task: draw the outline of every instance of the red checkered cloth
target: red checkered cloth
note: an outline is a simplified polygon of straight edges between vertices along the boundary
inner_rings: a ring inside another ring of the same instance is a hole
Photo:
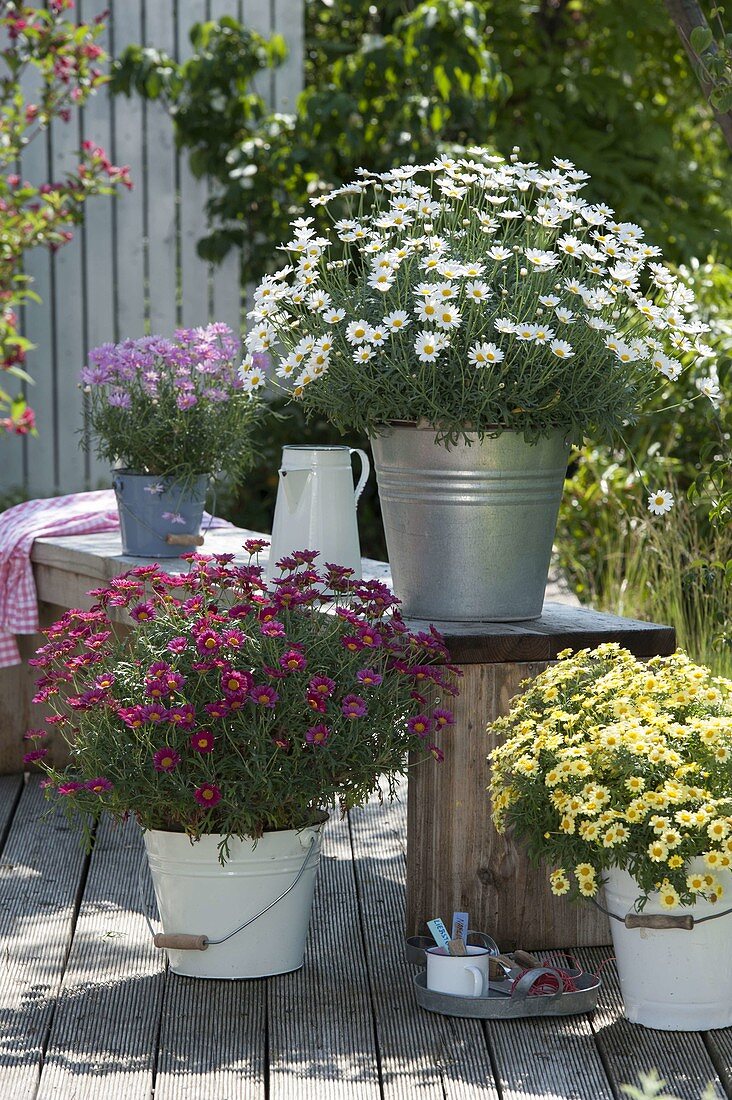
[[[0,514],[0,668],[20,663],[21,659],[14,635],[36,633],[39,628],[37,595],[30,556],[35,538],[89,534],[115,530],[120,526],[114,491],[104,490],[24,502]],[[226,521],[215,517],[210,523],[211,527],[232,526]],[[204,523],[210,518],[204,514]]]

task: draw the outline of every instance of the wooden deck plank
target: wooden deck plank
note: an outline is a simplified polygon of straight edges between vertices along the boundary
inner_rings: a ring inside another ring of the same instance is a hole
[[[304,1095],[339,1099],[347,1094],[350,1100],[378,1100],[380,1094],[377,1055],[367,973],[362,942],[348,824],[335,815],[326,827],[305,964],[300,972],[272,979],[268,986],[269,1100],[302,1100]],[[308,1081],[308,1091],[304,1094],[302,1080]]]
[[[6,839],[24,782],[23,774],[17,775],[0,776],[0,853]]]
[[[265,981],[235,981],[201,980],[177,976],[169,971],[159,1041],[159,1058],[154,1097],[158,1100],[265,1100]]]
[[[610,962],[601,971],[603,985],[597,1010],[593,1018],[596,1041],[612,1081],[617,1089],[624,1084],[638,1084],[638,1073],[656,1069],[668,1085],[668,1090],[683,1100],[697,1100],[709,1082],[713,1082],[721,1094],[721,1083],[705,1045],[703,1033],[657,1031],[633,1024],[624,1018],[615,964]],[[611,948],[598,949],[577,949],[573,953],[586,971],[597,972],[602,962],[612,956]],[[680,945],[679,962],[683,962],[683,947]]]
[[[714,1066],[723,1084],[727,1097],[732,1096],[732,1028],[709,1031],[705,1035],[705,1045]]]
[[[152,1088],[157,1044],[157,1028],[162,1002],[165,960],[151,945],[149,932],[139,908],[138,877],[143,848],[140,830],[131,823],[123,827],[106,820],[101,823],[93,852],[73,942],[53,1022],[36,1100],[66,1099],[93,1100],[108,1096],[120,1100],[147,1100]]]
[[[370,978],[385,1100],[413,1100],[416,1094],[422,1100],[495,1100],[499,1096],[481,1023],[428,1014],[417,1006],[412,989],[413,970],[403,959],[406,807],[403,801],[382,807],[375,803],[350,815],[357,882],[366,938],[365,954]]]
[[[0,943],[3,949],[0,972],[0,1093],[11,1100],[30,1100],[34,1097],[45,1041],[62,978],[77,909],[77,895],[87,861],[74,833],[59,812],[52,815],[36,780],[32,780],[26,785],[11,824],[0,865]]]

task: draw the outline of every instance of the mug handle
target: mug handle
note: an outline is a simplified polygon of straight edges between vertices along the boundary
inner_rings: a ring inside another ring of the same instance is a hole
[[[483,995],[484,991],[484,974],[476,967],[471,965],[464,968],[465,972],[469,973],[472,975],[474,986],[472,996],[475,997],[479,997]]]
[[[349,448],[349,455],[358,454],[361,462],[362,472],[355,490],[355,503],[357,504],[364,489],[370,473],[370,463],[367,455],[363,450],[355,448]]]

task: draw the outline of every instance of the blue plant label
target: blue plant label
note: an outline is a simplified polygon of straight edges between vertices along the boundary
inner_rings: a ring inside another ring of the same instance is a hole
[[[436,918],[426,923],[429,929],[438,946],[443,947],[447,947],[450,942],[451,938],[443,922],[440,918]]]
[[[468,933],[469,924],[468,913],[464,912],[454,912],[452,920],[452,939],[460,939],[466,942]]]

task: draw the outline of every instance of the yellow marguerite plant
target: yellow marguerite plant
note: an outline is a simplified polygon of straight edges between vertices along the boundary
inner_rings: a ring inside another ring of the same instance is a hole
[[[693,663],[683,652],[642,662],[613,642],[593,650],[563,651],[558,662],[529,683],[526,692],[515,700],[509,714],[490,726],[491,733],[506,741],[491,753],[492,777],[490,788],[494,824],[500,833],[510,828],[536,858],[554,866],[549,878],[554,894],[595,897],[605,868],[622,867],[636,879],[645,897],[657,890],[661,906],[691,905],[699,895],[713,901],[722,897],[721,871],[732,868],[732,683]]]

